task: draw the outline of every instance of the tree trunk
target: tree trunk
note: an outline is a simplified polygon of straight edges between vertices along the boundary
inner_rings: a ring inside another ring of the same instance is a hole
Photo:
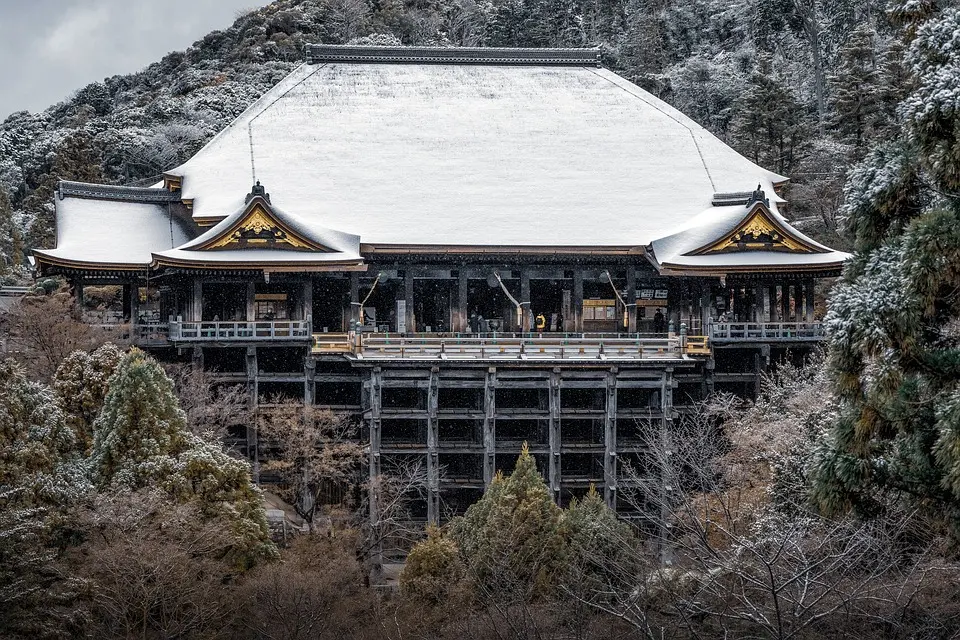
[[[818,122],[818,132],[821,137],[825,135],[826,91],[826,80],[819,40],[820,31],[817,13],[817,0],[793,0],[794,7],[802,20],[804,31],[807,38],[811,53],[811,61],[813,66],[815,95],[817,104]]]

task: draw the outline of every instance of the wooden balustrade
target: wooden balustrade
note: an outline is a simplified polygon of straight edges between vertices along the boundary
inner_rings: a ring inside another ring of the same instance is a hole
[[[190,341],[255,341],[312,340],[313,336],[310,321],[237,321],[185,322],[170,322],[170,340],[175,342]]]
[[[718,323],[710,323],[709,339],[716,342],[749,341],[817,341],[825,339],[825,329],[823,323],[817,322],[774,322],[764,323],[742,322],[728,322]]]

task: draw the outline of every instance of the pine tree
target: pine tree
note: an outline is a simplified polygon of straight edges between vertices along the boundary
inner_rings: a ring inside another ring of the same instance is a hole
[[[23,369],[11,360],[0,363],[0,489],[7,491],[16,490],[19,503],[27,507],[64,504],[84,491],[86,485],[79,462],[80,451],[73,433],[66,423],[63,413],[56,404],[52,391],[44,385],[29,381]]]
[[[604,594],[616,593],[631,588],[630,583],[639,572],[639,541],[630,526],[618,519],[616,513],[605,504],[601,496],[592,485],[587,494],[581,500],[573,500],[564,514],[563,528],[567,537],[568,552],[565,560],[563,581],[568,590],[583,594],[588,594],[591,599],[602,598]]]
[[[868,515],[904,499],[950,527],[960,540],[960,335],[956,330],[960,316],[960,222],[960,139],[960,113],[955,106],[960,90],[960,43],[952,36],[960,30],[960,13],[951,9],[916,27],[907,57],[914,76],[913,89],[898,109],[904,124],[903,139],[879,146],[850,175],[843,212],[857,241],[856,251],[832,297],[827,321],[831,334],[831,363],[841,412],[818,452],[814,470],[815,496],[823,508],[832,511],[852,509]]]
[[[67,424],[73,431],[83,449],[89,452],[93,441],[93,424],[103,405],[109,386],[108,382],[123,356],[123,352],[115,345],[109,343],[100,347],[92,353],[84,351],[74,351],[61,363],[54,377],[53,386],[57,396],[58,405],[63,409]]]
[[[798,161],[807,138],[804,109],[789,90],[784,88],[771,74],[769,60],[761,59],[746,86],[736,109],[737,115],[731,124],[733,144],[738,151],[760,166],[783,175],[787,175]]]
[[[223,518],[232,528],[236,542],[235,547],[229,551],[239,563],[246,564],[275,554],[269,535],[260,493],[251,483],[248,463],[230,457],[219,448],[203,441],[188,431],[184,414],[178,405],[171,381],[156,362],[141,351],[133,348],[120,362],[110,382],[102,410],[94,423],[94,439],[88,467],[95,486],[101,491],[137,491],[155,488],[163,491],[177,503],[197,505],[208,518]]]
[[[481,599],[493,597],[526,601],[547,595],[556,585],[557,574],[561,570],[565,545],[561,527],[562,511],[554,502],[525,443],[512,475],[506,478],[498,477],[482,498],[468,509],[464,516],[453,521],[450,526],[450,536],[460,549],[469,574]]]
[[[465,568],[456,544],[437,527],[428,525],[426,539],[417,544],[409,553],[399,580],[401,589],[406,597],[419,605],[432,609],[448,603],[465,575]]]
[[[839,133],[841,140],[853,146],[856,155],[862,155],[862,149],[875,130],[880,98],[878,91],[879,78],[876,66],[874,43],[875,35],[871,29],[861,28],[851,33],[846,43],[839,51],[840,62],[834,75],[830,76],[829,81],[832,92],[829,104],[833,112],[830,123],[833,129]]]
[[[85,478],[75,439],[54,399],[52,391],[44,385],[29,381],[22,368],[11,360],[0,363],[0,637],[53,637],[54,629],[70,615],[69,601],[75,596],[75,586],[63,579],[53,567],[57,546],[54,542],[63,523],[63,508],[83,498],[90,488]]]

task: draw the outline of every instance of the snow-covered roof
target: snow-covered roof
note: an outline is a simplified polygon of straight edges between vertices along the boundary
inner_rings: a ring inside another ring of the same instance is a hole
[[[169,201],[163,191],[62,183],[56,202],[57,245],[55,249],[45,250],[35,249],[34,254],[43,261],[81,267],[94,265],[122,269],[145,269],[150,265],[153,253],[181,245],[192,237],[190,229],[171,212]]]
[[[268,195],[250,197],[244,206],[196,238],[176,248],[155,253],[154,258],[156,263],[177,264],[195,263],[206,265],[238,265],[255,263],[259,266],[280,265],[315,265],[327,263],[362,263],[359,237],[328,229],[318,224],[316,220],[305,220],[286,212],[270,202]],[[292,250],[289,245],[282,245],[288,248],[278,248],[274,245],[252,246],[240,246],[231,240],[238,226],[254,212],[260,212],[265,216],[264,223],[272,223],[295,234],[295,242],[309,245],[308,250]]]
[[[252,178],[263,182],[292,217],[359,237],[365,246],[641,247],[670,232],[679,220],[710,208],[715,193],[744,192],[760,184],[768,192],[787,179],[753,164],[677,110],[615,74],[589,61],[595,50],[575,54],[525,53],[521,61],[517,50],[498,50],[481,60],[442,49],[419,49],[399,61],[395,51],[330,46],[310,49],[315,64],[303,64],[271,90],[185,164],[166,174],[181,180],[183,199],[192,203],[195,221],[217,221],[241,208]]]
[[[661,269],[682,269],[723,271],[738,268],[781,268],[800,269],[804,267],[839,267],[850,255],[830,248],[810,238],[789,225],[788,221],[773,208],[757,202],[732,206],[714,206],[684,222],[667,235],[651,242],[652,256]],[[791,238],[803,244],[808,250],[804,252],[798,252],[757,250],[704,253],[704,249],[720,241],[758,212],[766,215]]]

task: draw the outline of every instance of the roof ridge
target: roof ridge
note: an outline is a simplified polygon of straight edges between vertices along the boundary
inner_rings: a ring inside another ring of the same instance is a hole
[[[160,188],[94,184],[70,181],[61,181],[58,186],[58,196],[61,200],[68,196],[81,198],[151,203],[161,203],[176,202],[180,200],[180,195],[175,192]]]
[[[383,63],[441,63],[502,65],[573,66],[600,66],[600,48],[531,48],[398,46],[310,44],[305,47],[306,60],[309,65],[328,62]]]

